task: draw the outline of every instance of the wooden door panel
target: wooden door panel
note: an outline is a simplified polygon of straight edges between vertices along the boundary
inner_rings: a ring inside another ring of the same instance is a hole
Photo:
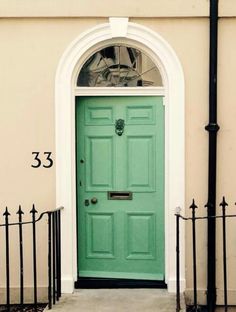
[[[133,106],[127,106],[126,111],[126,123],[129,125],[134,124],[132,125],[149,124],[155,124],[155,111],[156,113],[155,105],[150,105],[146,106],[142,104],[138,106],[137,105]]]
[[[127,247],[127,259],[138,260],[142,259],[143,260],[156,259],[156,250],[155,246],[156,244],[155,239],[155,235],[152,234],[155,233],[155,217],[154,213],[128,213],[126,219],[127,217],[126,224],[126,231],[127,235],[126,239]]]
[[[87,251],[86,249],[87,258],[94,258],[92,259],[100,258],[98,259],[105,258],[114,258],[114,213],[87,213],[86,218],[86,239],[87,243],[86,245]]]
[[[85,165],[86,169],[85,171],[86,177],[85,175],[86,185],[86,191],[106,191],[112,189],[114,185],[114,176],[113,172],[114,162],[114,146],[113,137],[111,136],[99,135],[101,136],[90,136],[86,137],[86,144],[85,148],[86,160]]]
[[[153,192],[155,189],[155,135],[137,135],[133,136],[127,135],[127,149],[126,147],[127,154],[127,189],[137,192]]]
[[[114,108],[111,106],[103,107],[99,106],[101,107],[86,106],[85,109],[85,124],[88,125],[110,125],[114,124]]]

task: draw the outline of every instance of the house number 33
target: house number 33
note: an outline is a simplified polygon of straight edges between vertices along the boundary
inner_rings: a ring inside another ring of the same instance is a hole
[[[51,157],[52,152],[46,152],[42,153],[46,156],[43,157],[43,162],[40,157],[40,152],[32,152],[32,155],[34,155],[34,162],[31,166],[31,167],[36,168],[38,168],[42,166],[45,168],[49,168],[53,166],[53,161]]]

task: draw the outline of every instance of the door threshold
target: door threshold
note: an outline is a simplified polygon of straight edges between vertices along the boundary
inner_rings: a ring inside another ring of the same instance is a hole
[[[90,289],[109,288],[158,288],[165,289],[167,288],[167,284],[163,281],[147,280],[125,279],[103,278],[80,277],[79,278],[78,276],[78,280],[75,283],[75,289],[84,288]]]

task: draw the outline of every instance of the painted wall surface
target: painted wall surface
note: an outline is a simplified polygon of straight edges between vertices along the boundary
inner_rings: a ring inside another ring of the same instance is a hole
[[[55,74],[60,59],[65,49],[78,34],[104,21],[103,19],[90,20],[62,19],[49,20],[41,19],[9,19],[0,21],[0,36],[1,40],[0,65],[1,69],[0,78],[0,140],[1,144],[0,163],[0,225],[4,220],[2,215],[7,205],[11,215],[10,220],[16,220],[16,213],[20,203],[25,213],[24,220],[29,220],[28,214],[34,202],[38,212],[55,209],[55,164],[49,169],[41,167],[36,170],[30,166],[35,163],[32,153],[37,151],[41,153],[52,152],[52,158],[55,162],[55,123],[54,108]],[[38,235],[38,258],[41,262],[38,266],[38,287],[45,287],[47,283],[47,218],[44,218],[37,231]],[[24,258],[25,276],[25,286],[31,288],[33,284],[32,273],[32,228],[28,226],[24,233],[24,244],[27,251]],[[14,268],[10,273],[12,287],[16,288],[19,284],[19,264],[14,255],[19,253],[16,249],[16,242],[18,238],[18,229],[10,231],[11,239],[10,249],[11,261]],[[5,254],[5,249],[1,247],[0,254],[1,260],[0,275],[5,277]],[[5,298],[2,293],[5,286],[5,280],[0,278],[0,302]],[[44,288],[41,292],[42,299],[47,294]],[[4,238],[4,230],[0,227],[0,235]],[[18,293],[15,288],[16,298]]]
[[[229,205],[227,208],[227,214],[235,214],[235,199],[236,195],[235,190],[235,179],[236,167],[235,160],[236,150],[235,146],[236,138],[236,129],[235,125],[236,111],[235,107],[236,97],[234,77],[234,73],[236,69],[236,62],[235,58],[236,48],[234,37],[236,30],[236,18],[228,18],[219,20],[219,63],[218,82],[219,86],[218,99],[218,121],[221,128],[218,137],[218,177],[217,181],[218,197],[218,203],[221,199],[220,196],[225,195],[228,200]],[[235,304],[235,285],[236,273],[234,260],[236,256],[235,239],[235,220],[230,219],[227,223],[228,228],[227,247],[229,267],[228,271],[229,281],[228,279],[229,296],[229,300]],[[223,281],[222,266],[222,253],[221,244],[217,244],[218,249],[217,270],[217,279],[218,285],[222,285]],[[221,241],[222,227],[218,221],[217,226],[217,241]],[[218,294],[220,300],[223,296],[222,286]],[[220,209],[218,209],[218,213],[220,213]]]
[[[136,17],[205,17],[209,15],[209,0],[149,0],[145,1],[145,7],[142,0],[131,0],[127,1],[123,0],[117,1],[102,0],[98,5],[95,0],[78,0],[41,0],[33,3],[29,0],[25,0],[21,1],[13,0],[10,3],[6,0],[1,0],[0,5],[0,16],[5,17],[105,17],[109,16]],[[219,16],[235,16],[236,14],[235,0],[219,0]]]
[[[52,158],[55,159],[55,135],[54,106],[55,74],[61,56],[71,41],[84,31],[108,20],[105,18],[9,18],[0,20],[0,40],[1,44],[0,61],[0,141],[2,146],[0,156],[0,208],[2,213],[6,204],[11,212],[15,213],[20,203],[27,212],[35,202],[38,212],[55,208],[55,165],[49,169],[43,168],[35,169],[31,167],[33,161],[32,152],[52,152]],[[206,213],[204,208],[207,198],[208,135],[204,128],[208,121],[208,83],[209,45],[208,41],[209,31],[207,18],[137,18],[130,18],[130,21],[146,26],[160,34],[173,48],[181,61],[185,77],[185,85],[186,145],[185,149],[186,161],[186,206],[190,205],[192,198],[196,198],[199,208],[198,213],[202,215]],[[234,38],[236,30],[236,18],[221,18],[219,25],[219,112],[218,116],[220,125],[217,187],[220,201],[220,195],[226,195],[232,206],[236,199],[234,183],[236,167],[235,163],[236,147],[234,143],[236,139],[235,131],[236,101],[234,74],[236,70],[236,44]],[[18,6],[1,1],[0,6],[3,15],[53,15],[55,2],[51,1],[51,6],[42,1],[34,7],[24,5]],[[205,299],[206,279],[206,224],[198,228],[198,247],[201,252],[198,262],[199,267],[198,276],[202,303]],[[201,0],[202,6],[198,7],[199,1],[179,1],[176,7],[171,6],[172,1],[165,1],[166,5],[160,9],[160,15],[175,15],[181,2],[185,4],[186,11],[180,11],[185,15],[194,15],[193,11],[198,9],[197,15],[205,15],[208,8],[208,1]],[[229,283],[232,294],[236,292],[234,262],[236,251],[229,245],[229,260],[231,265]],[[186,263],[187,290],[192,288],[192,253],[186,252]],[[220,301],[222,292],[221,259],[221,250],[218,244],[218,268],[217,285]],[[69,9],[66,1],[62,1],[62,7],[58,6],[58,15],[72,15],[73,1]],[[39,283],[41,287],[46,285],[46,260],[41,263]],[[220,0],[220,9],[226,15],[236,7],[231,0],[225,0],[225,8]],[[149,1],[153,5],[148,7],[146,12],[134,11],[137,16],[149,16],[156,3]],[[118,4],[116,15],[129,14],[131,9]],[[189,225],[186,226],[186,251],[190,250],[191,242]],[[46,235],[45,228],[47,224],[46,219],[41,226],[40,235]],[[32,279],[29,273],[25,278],[28,286],[32,285]],[[11,274],[13,285],[17,286],[17,274]],[[234,223],[229,221],[230,234],[234,235]],[[39,253],[45,255],[45,245],[41,244]],[[81,2],[83,15],[89,7]],[[105,13],[113,15],[115,6]],[[31,267],[31,259],[27,258],[27,265]],[[0,277],[4,270],[0,265]],[[98,7],[97,14],[103,15]],[[185,214],[190,215],[187,207]],[[228,208],[233,214],[234,208]],[[12,253],[15,246],[12,242]],[[130,1],[131,8],[134,2]],[[26,241],[29,246],[32,242]],[[234,242],[234,237],[229,243]]]
[[[93,17],[120,16],[125,17],[129,16],[150,17],[156,16],[160,17],[173,16],[207,16],[209,9],[208,0],[147,0],[144,7],[142,0],[131,0],[127,1],[123,0],[117,1],[112,1],[104,0],[98,3],[96,0],[78,0],[80,1],[72,0],[41,0],[34,3],[29,0],[24,0],[20,2],[16,0],[11,1],[3,0],[0,3],[0,16],[17,17],[28,16],[30,17],[35,16],[39,17],[52,16],[65,17],[63,16]]]

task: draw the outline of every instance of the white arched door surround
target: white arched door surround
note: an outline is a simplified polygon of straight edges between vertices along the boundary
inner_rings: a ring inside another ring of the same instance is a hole
[[[74,291],[74,282],[77,278],[76,211],[75,146],[75,95],[120,95],[125,94],[132,95],[154,95],[163,94],[165,105],[165,277],[169,292],[175,291],[176,276],[175,263],[175,206],[184,207],[185,193],[185,184],[184,124],[184,78],[181,65],[173,49],[163,38],[153,31],[141,25],[129,22],[127,18],[110,18],[108,23],[99,25],[83,33],[71,43],[62,56],[57,70],[55,88],[56,148],[56,206],[65,206],[62,215],[62,236],[61,240],[62,246],[62,291],[67,294]],[[98,49],[112,43],[127,43],[144,51],[156,64],[160,70],[162,76],[164,88],[132,88],[127,90],[114,88],[94,90],[86,88],[80,89],[75,87],[77,75],[85,59]],[[181,227],[181,288],[185,289],[185,280],[184,227]]]

